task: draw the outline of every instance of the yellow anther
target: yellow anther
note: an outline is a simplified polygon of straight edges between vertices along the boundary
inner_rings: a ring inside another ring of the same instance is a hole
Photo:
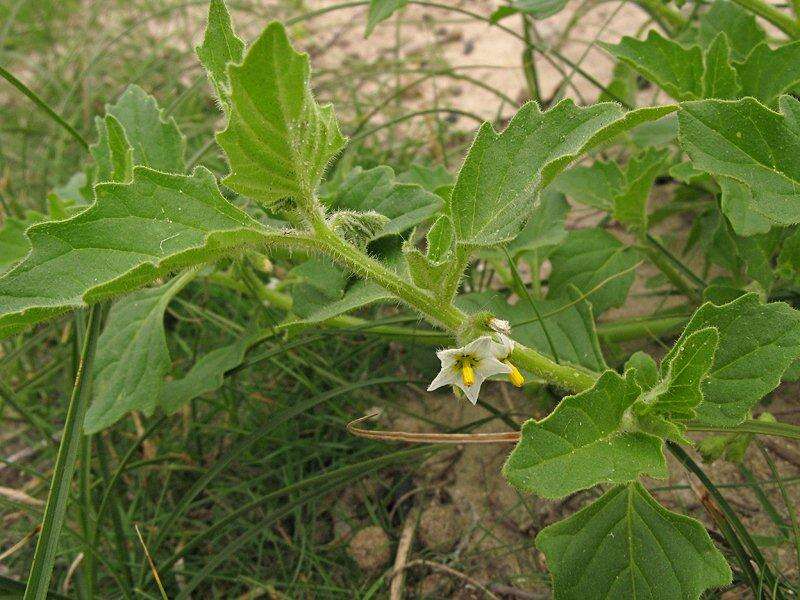
[[[474,370],[470,363],[464,360],[461,365],[462,378],[464,383],[467,387],[474,385],[475,381],[475,375]]]
[[[524,378],[518,368],[509,361],[507,360],[503,361],[511,370],[509,374],[508,374],[510,382],[516,387],[522,387],[525,381]]]

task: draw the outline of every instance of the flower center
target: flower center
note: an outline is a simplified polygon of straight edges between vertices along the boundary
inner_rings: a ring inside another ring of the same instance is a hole
[[[474,385],[475,381],[475,372],[474,370],[478,363],[478,360],[474,357],[470,355],[463,355],[458,357],[455,364],[456,370],[460,371],[463,382],[467,387]]]

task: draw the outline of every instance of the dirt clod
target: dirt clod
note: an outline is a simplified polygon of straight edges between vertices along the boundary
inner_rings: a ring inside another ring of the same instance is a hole
[[[422,544],[429,549],[436,552],[446,552],[452,549],[458,540],[459,532],[459,517],[453,505],[440,505],[436,504],[426,509],[420,517],[419,530],[419,538]]]
[[[357,564],[360,568],[366,571],[375,571],[386,565],[389,561],[390,557],[390,541],[387,535],[381,527],[377,526],[369,526],[357,532],[353,537],[348,547],[348,554]]]

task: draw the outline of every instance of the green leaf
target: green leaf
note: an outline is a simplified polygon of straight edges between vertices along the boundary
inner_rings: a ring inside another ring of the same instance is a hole
[[[402,183],[417,184],[427,191],[435,193],[442,188],[447,187],[452,185],[454,181],[453,175],[442,165],[438,165],[431,167],[419,164],[412,164],[407,170],[397,176],[397,182]]]
[[[730,53],[730,45],[727,35],[721,31],[706,50],[704,57],[704,70],[702,83],[703,87],[703,97],[708,98],[730,99],[739,97],[742,93],[742,88],[737,71],[731,64]]]
[[[702,525],[694,519],[669,511],[656,502],[640,483],[633,483],[614,488],[590,505],[567,519],[546,527],[537,535],[536,544],[545,554],[554,582],[554,600],[583,600],[587,598],[629,598],[657,600],[697,600],[704,590],[728,584],[733,577],[724,557],[716,548]]]
[[[559,354],[559,361],[581,366],[591,371],[604,371],[607,367],[597,337],[591,306],[586,300],[578,301],[573,297],[556,300],[532,300],[542,318],[548,334]],[[457,306],[472,313],[487,310],[497,317],[507,320],[511,323],[514,339],[547,355],[552,357],[552,348],[534,309],[527,300],[520,300],[514,305],[509,304],[505,299],[492,292],[461,295],[457,300]]]
[[[337,267],[327,258],[313,258],[302,263],[289,271],[288,280],[292,282],[291,291],[293,302],[293,312],[299,317],[304,318],[334,302],[342,298],[347,278],[344,272]]]
[[[229,109],[230,95],[230,81],[227,70],[229,64],[237,64],[241,62],[244,54],[245,44],[234,32],[230,16],[223,0],[211,0],[203,43],[196,48],[196,52],[210,79],[223,106]]]
[[[199,358],[184,377],[164,382],[161,392],[161,406],[167,414],[173,414],[189,401],[202,395],[220,388],[223,384],[225,374],[243,363],[247,351],[256,343],[265,337],[263,333],[259,333],[245,336],[229,345],[211,351]]]
[[[800,124],[796,121],[800,110],[800,103],[787,95],[781,98],[781,113],[774,112],[750,97],[734,102],[712,100],[684,103],[679,113],[680,143],[692,160],[696,168],[711,173],[723,186],[723,205],[727,205],[727,212],[735,215],[732,222],[741,231],[764,231],[764,221],[785,225],[800,222]],[[746,213],[754,214],[755,222],[748,225]]]
[[[268,205],[285,198],[292,198],[300,204],[310,202],[329,162],[345,144],[331,105],[319,106],[313,97],[309,83],[310,70],[308,55],[296,52],[290,44],[283,26],[277,22],[272,22],[248,51],[242,64],[228,66],[232,105],[227,128],[217,135],[217,140],[227,155],[231,171],[223,182],[239,193]]]
[[[528,420],[523,426],[520,440],[503,467],[503,473],[512,485],[523,491],[532,492],[547,498],[558,498],[601,483],[625,483],[643,475],[664,478],[668,473],[661,439],[645,433],[626,430],[628,412],[640,393],[640,389],[630,374],[624,378],[612,371],[605,371],[592,389],[573,396],[566,397],[549,416],[540,421]]]
[[[658,367],[655,361],[650,355],[643,351],[636,351],[628,360],[625,365],[624,370],[627,374],[629,370],[633,369],[634,378],[642,391],[646,392],[653,388],[660,380],[660,375]]]
[[[637,233],[646,233],[648,226],[648,208],[647,203],[651,188],[657,176],[663,172],[669,159],[668,149],[658,150],[652,148],[648,149],[632,158],[625,167],[624,175],[625,183],[614,195],[613,199],[614,205],[613,214],[616,219],[630,230]]]
[[[669,105],[655,109],[642,109],[626,113],[615,103],[603,103],[579,109],[571,100],[565,100],[543,113],[534,102],[521,107],[505,130],[499,134],[487,122],[481,127],[461,168],[447,208],[455,229],[457,243],[467,247],[490,247],[513,239],[534,208],[539,194],[566,166],[592,147],[630,129],[640,123],[656,119],[673,111],[674,107]]]
[[[287,325],[318,323],[381,301],[391,300],[393,296],[377,284],[365,281],[357,281],[344,292],[340,299],[320,305],[312,311],[305,314],[301,320],[292,322]]]
[[[139,290],[118,300],[111,308],[103,332],[99,338],[93,376],[93,401],[85,417],[84,426],[86,433],[94,433],[110,426],[122,417],[132,411],[141,411],[147,416],[152,415],[160,397],[163,380],[171,365],[164,326],[164,313],[169,303],[195,274],[190,272],[161,286]]]
[[[722,98],[734,98],[738,96],[740,89],[736,71],[730,63],[730,49],[728,39],[724,32],[717,35],[705,52],[697,45],[683,46],[677,42],[664,37],[655,30],[651,30],[644,41],[625,36],[618,45],[604,43],[600,45],[618,59],[629,65],[649,80],[653,82],[674,98],[685,101],[711,97]]]
[[[501,6],[493,12],[490,18],[494,24],[509,16],[522,13],[530,16],[535,19],[540,20],[545,19],[558,13],[563,10],[567,3],[566,0],[511,0],[510,5],[506,6]]]
[[[755,97],[766,105],[772,107],[780,95],[787,92],[800,83],[800,40],[772,49],[765,41],[754,48],[743,63],[737,63],[736,68],[742,84],[743,91],[742,95]]]
[[[718,175],[717,179],[721,190],[720,207],[736,233],[742,236],[749,236],[768,232],[772,227],[774,223],[757,211],[753,195],[749,187],[733,178]]]
[[[104,119],[96,117],[96,126],[98,133],[98,142],[89,148],[94,159],[96,167],[95,172],[95,182],[126,182],[131,179],[133,166],[133,150],[119,121],[109,113]]]
[[[365,37],[370,36],[376,25],[381,22],[389,18],[395,12],[406,5],[407,0],[370,0],[367,24],[365,32]]]
[[[568,296],[568,287],[572,285],[588,296],[596,315],[600,315],[609,308],[622,306],[635,277],[634,267],[640,260],[639,254],[635,249],[620,242],[611,234],[601,229],[570,230],[566,240],[550,256],[552,271],[549,281],[548,299]]]
[[[617,191],[623,188],[625,184],[625,176],[618,164],[613,161],[597,161],[589,166],[577,166],[565,171],[553,182],[552,187],[554,187],[576,202],[612,213],[614,207],[614,197]]]
[[[136,85],[130,85],[120,97],[116,104],[107,106],[106,112],[117,120],[122,127],[128,142],[132,148],[133,164],[146,166],[156,170],[172,173],[182,173],[185,168],[185,140],[173,118],[165,120],[154,98]]]
[[[537,252],[539,261],[545,259],[552,250],[566,239],[567,233],[565,226],[566,217],[569,212],[570,207],[563,195],[548,188],[542,194],[539,204],[533,209],[529,222],[507,246],[508,253],[515,259],[528,253]]]
[[[714,327],[719,331],[719,343],[711,369],[702,386],[703,400],[697,407],[698,417],[706,424],[717,426],[733,426],[743,421],[758,401],[779,385],[782,376],[794,359],[800,356],[800,314],[785,303],[779,302],[760,304],[757,294],[752,293],[720,306],[709,303],[702,305],[691,318],[679,340],[665,358],[665,362],[671,361],[686,338],[703,328]]]
[[[417,248],[409,243],[403,249],[404,254],[412,280],[417,286],[439,293],[452,265],[450,260],[454,235],[453,228],[449,218],[445,215],[441,215],[433,224],[426,234],[427,247],[425,255]]]
[[[441,198],[415,184],[398,183],[395,179],[393,170],[387,165],[364,171],[360,168],[353,169],[336,189],[335,193],[321,199],[325,204],[337,210],[374,211],[388,218],[388,222],[373,239],[387,235],[397,235],[427,220],[438,212],[443,204]]]
[[[679,100],[695,100],[703,97],[703,81],[704,67],[702,50],[696,45],[685,47],[676,42],[664,37],[654,30],[650,30],[645,41],[626,36],[617,44],[600,43],[600,45],[611,54],[636,70],[645,77],[659,86],[672,97]]]
[[[697,330],[679,340],[666,358],[662,361],[660,369],[661,382],[653,387],[641,399],[636,411],[638,417],[651,411],[672,418],[691,418],[695,416],[695,409],[703,400],[701,385],[710,370],[719,340],[719,334],[713,326]]]
[[[699,22],[699,42],[706,49],[720,33],[725,33],[731,45],[732,56],[736,60],[743,60],[751,51],[755,47],[766,39],[766,33],[757,23],[753,13],[728,0],[715,0],[708,11],[701,15]]]
[[[33,225],[27,233],[32,246],[31,252],[20,264],[0,278],[0,336],[7,336],[30,325],[83,306],[133,289],[182,267],[212,260],[248,244],[261,246],[268,241],[268,235],[280,233],[268,229],[228,202],[221,196],[212,173],[200,167],[190,176],[164,174],[144,167],[134,167],[133,182],[129,184],[109,183],[96,185],[96,203],[70,219]]]
[[[30,250],[30,243],[25,234],[26,230],[32,225],[45,220],[45,216],[33,211],[29,211],[23,219],[11,217],[6,218],[0,233],[0,274],[6,271],[26,256]]]

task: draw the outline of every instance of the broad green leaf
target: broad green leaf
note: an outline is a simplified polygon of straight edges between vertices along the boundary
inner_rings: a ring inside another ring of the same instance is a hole
[[[800,40],[772,49],[765,41],[754,48],[743,63],[737,63],[736,68],[743,87],[743,96],[752,96],[769,106],[774,106],[778,97],[782,94],[788,92],[800,82]]]
[[[617,191],[625,186],[625,176],[618,164],[613,161],[597,161],[589,166],[577,166],[565,171],[553,182],[552,187],[554,187],[576,202],[612,213],[614,207],[614,197]]]
[[[730,49],[727,37],[724,33],[720,33],[704,52],[698,45],[684,46],[675,41],[664,37],[655,30],[651,30],[645,40],[639,40],[626,36],[616,45],[603,42],[602,47],[618,59],[624,62],[661,88],[672,97],[679,100],[695,100],[712,97],[719,98],[734,98],[738,96],[740,89],[736,71],[730,63]]]
[[[393,296],[375,283],[363,281],[357,281],[346,290],[338,300],[323,303],[310,312],[306,312],[300,321],[292,321],[289,325],[308,323],[318,323],[381,301],[391,300]]]
[[[94,433],[110,426],[122,417],[132,411],[141,411],[147,416],[152,415],[158,403],[164,377],[170,368],[171,364],[164,326],[164,313],[169,303],[195,274],[188,273],[161,286],[139,290],[120,299],[111,308],[103,331],[98,341],[93,380],[93,400],[87,412],[84,422],[84,428],[87,433]]]
[[[619,307],[624,303],[635,276],[634,268],[640,259],[638,252],[632,247],[622,244],[611,234],[601,229],[571,230],[567,238],[551,255],[552,271],[549,281],[548,298],[553,299],[568,296],[568,286],[574,286],[587,296],[597,316],[612,307]]]
[[[715,0],[708,11],[701,14],[698,41],[705,49],[715,40],[720,33],[725,33],[731,45],[732,56],[736,60],[742,60],[760,43],[766,39],[766,33],[757,23],[753,13],[728,0]]]
[[[528,420],[523,426],[520,440],[503,467],[503,473],[512,485],[523,491],[532,492],[547,498],[558,498],[601,483],[623,483],[634,480],[641,475],[664,478],[668,473],[661,439],[645,433],[626,429],[626,415],[640,394],[640,389],[631,375],[623,377],[612,371],[605,371],[593,388],[582,393],[564,398],[552,413],[541,421]]]
[[[673,98],[680,100],[695,100],[703,97],[703,76],[704,72],[703,55],[701,48],[695,45],[686,47],[661,35],[652,29],[644,41],[626,36],[617,44],[600,43],[602,47],[618,59],[623,61],[660,87]]]
[[[398,10],[406,5],[407,0],[370,0],[365,37],[369,37],[377,24],[389,18]]]
[[[419,164],[412,164],[407,171],[399,174],[396,179],[400,183],[406,183],[419,185],[429,192],[438,193],[438,190],[452,185],[454,181],[453,175],[442,165],[437,165],[434,167],[429,167]]]
[[[0,231],[0,274],[6,271],[26,256],[30,250],[30,243],[25,234],[26,230],[32,225],[45,219],[44,215],[30,210],[23,219],[11,217],[7,217]]]
[[[230,95],[230,81],[227,70],[229,64],[237,64],[241,62],[244,54],[245,44],[234,32],[230,16],[223,0],[211,0],[203,43],[196,48],[196,52],[210,79],[223,106],[229,107]]]
[[[707,303],[700,307],[691,318],[681,337],[664,360],[670,362],[685,339],[697,331],[709,327],[715,327],[719,334],[719,343],[712,366],[702,386],[703,400],[697,407],[698,416],[704,423],[716,426],[732,426],[742,422],[759,400],[779,385],[783,373],[800,353],[800,313],[781,302],[761,304],[756,294],[750,293],[722,306]]]
[[[374,211],[388,218],[388,221],[375,237],[399,234],[427,220],[439,211],[442,205],[441,198],[415,184],[398,183],[391,168],[386,165],[364,171],[359,168],[353,169],[330,196],[322,198],[323,203],[337,210]]]
[[[106,112],[117,120],[122,127],[128,142],[132,148],[133,164],[146,166],[156,170],[172,173],[183,173],[185,166],[185,140],[173,118],[165,120],[154,98],[136,85],[130,85],[115,103],[106,107]]]
[[[641,234],[646,233],[648,226],[648,199],[651,189],[656,177],[664,171],[669,155],[666,149],[660,151],[650,148],[632,158],[624,168],[625,184],[614,193],[613,200],[614,204],[613,217],[632,231]]]
[[[772,227],[774,223],[757,211],[756,204],[749,187],[730,177],[718,176],[718,181],[721,191],[721,199],[720,206],[722,211],[728,219],[734,231],[741,236],[749,236],[768,232]]]
[[[638,482],[614,488],[590,505],[568,518],[545,528],[537,535],[536,544],[545,554],[554,582],[554,600],[584,600],[588,598],[635,598],[639,600],[697,600],[706,589],[730,584],[732,575],[724,557],[714,545],[705,529],[697,520],[665,510]]]
[[[698,169],[708,172],[728,188],[729,195],[734,188],[738,198],[732,199],[723,193],[723,204],[728,206],[728,212],[736,214],[734,224],[744,231],[764,231],[763,220],[783,225],[800,222],[800,125],[797,121],[800,103],[785,95],[781,100],[781,113],[774,112],[750,97],[734,102],[712,100],[684,103],[679,113],[680,143]],[[750,211],[759,216],[754,224],[747,225],[743,211]],[[725,181],[728,177],[736,183]]]
[[[200,167],[190,176],[164,174],[144,167],[134,167],[133,182],[129,184],[108,183],[96,185],[96,202],[91,207],[67,220],[36,224],[27,231],[33,249],[20,264],[0,278],[0,336],[7,336],[30,325],[83,306],[128,291],[185,266],[206,262],[250,244],[261,246],[279,232],[268,229],[228,202],[221,196],[212,173]]]
[[[288,275],[288,280],[292,282],[291,291],[293,302],[293,312],[299,317],[304,318],[334,302],[340,300],[343,296],[347,277],[344,272],[326,258],[312,258],[293,268]]]
[[[502,133],[497,133],[488,122],[481,127],[462,166],[447,207],[455,229],[457,243],[469,247],[491,247],[514,238],[535,207],[540,190],[547,186],[564,168],[590,148],[644,122],[656,119],[673,111],[674,107],[670,105],[653,109],[642,109],[625,113],[617,103],[603,103],[579,109],[571,100],[565,100],[543,113],[535,103],[528,103],[520,109]]]
[[[229,345],[213,350],[202,356],[197,360],[184,377],[163,382],[161,393],[161,406],[168,415],[174,413],[191,400],[204,394],[220,388],[223,384],[225,374],[244,362],[245,355],[250,348],[265,337],[263,333],[257,333],[243,337]]]
[[[283,26],[272,21],[248,51],[242,65],[230,65],[228,70],[231,86],[231,109],[227,128],[216,137],[227,156],[231,171],[223,182],[239,193],[268,205],[285,198],[292,198],[299,203],[310,202],[329,162],[345,144],[331,105],[319,107],[312,94],[309,83],[310,70],[308,55],[296,52],[290,44]]]
[[[96,164],[95,177],[95,182],[128,182],[132,176],[133,160],[133,150],[119,121],[109,113],[104,119],[96,117],[96,126],[98,133],[98,142],[89,149]]]
[[[571,297],[559,300],[532,300],[540,315],[561,361],[584,367],[591,371],[604,371],[607,367],[598,340],[590,303]],[[527,299],[517,301],[514,305],[509,304],[505,299],[495,293],[484,292],[462,295],[457,300],[457,305],[468,312],[487,310],[497,317],[507,320],[512,324],[512,336],[520,342],[554,358],[551,346],[535,311]]]

